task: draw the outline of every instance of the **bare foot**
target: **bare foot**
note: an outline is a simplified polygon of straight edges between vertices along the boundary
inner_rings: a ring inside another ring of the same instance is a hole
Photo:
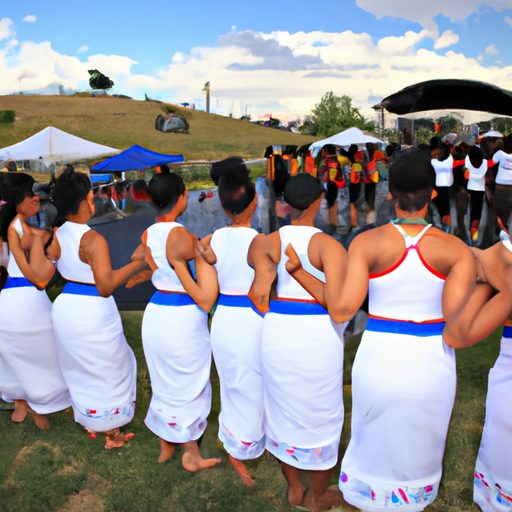
[[[221,462],[220,458],[203,459],[200,455],[196,455],[186,451],[184,452],[182,458],[182,465],[184,469],[191,472],[195,472],[213,467]]]
[[[175,444],[166,441],[162,439],[160,439],[160,454],[158,459],[158,463],[162,463],[166,462],[171,459],[174,453],[176,448]]]
[[[235,470],[245,486],[251,487],[257,483],[251,476],[243,462],[235,458],[228,454],[228,457]]]
[[[26,417],[28,410],[28,403],[24,400],[14,400],[14,410],[11,416],[11,420],[16,423],[22,423]]]
[[[293,506],[298,506],[302,504],[304,497],[305,489],[304,485],[300,484],[301,485],[296,485],[290,486],[289,484],[288,493],[288,502]]]
[[[132,433],[125,433],[127,434],[122,433],[119,429],[115,429],[111,431],[105,432],[105,446],[104,444],[105,449],[111,449],[120,448],[124,446],[126,442],[132,439],[136,435]]]
[[[30,410],[29,412],[37,428],[41,430],[46,430],[50,428],[50,423],[47,417]]]
[[[308,492],[304,498],[302,505],[313,512],[322,512],[334,507],[337,507],[343,505],[347,505],[341,494],[338,490],[327,490],[319,496],[315,497],[312,491]],[[350,510],[356,510],[351,507]]]

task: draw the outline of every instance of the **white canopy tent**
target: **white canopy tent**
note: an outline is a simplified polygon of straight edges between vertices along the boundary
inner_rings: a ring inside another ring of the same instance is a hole
[[[378,143],[383,144],[383,141],[373,136],[365,134],[363,131],[356,127],[352,127],[332,136],[322,140],[314,142],[309,148],[314,157],[322,147],[328,144],[345,147],[355,144]]]
[[[60,162],[66,162],[85,159],[90,159],[113,154],[119,152],[118,149],[95,143],[70,134],[54,127],[49,126],[30,137],[16,144],[0,149],[0,160],[35,160],[42,161],[46,166]]]

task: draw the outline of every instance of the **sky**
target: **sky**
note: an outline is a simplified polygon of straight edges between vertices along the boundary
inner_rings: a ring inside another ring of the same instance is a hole
[[[211,112],[238,117],[246,113],[254,119],[270,114],[284,120],[302,118],[310,113],[326,92],[349,96],[368,118],[374,115],[371,107],[388,95],[414,83],[437,78],[464,78],[482,80],[512,91],[512,0],[314,0],[260,0],[252,2],[193,0],[98,1],[72,2],[61,0],[0,0],[0,95],[24,91],[51,91],[50,84],[62,84],[66,90],[81,91],[89,90],[87,70],[97,68],[115,82],[111,94],[124,94],[139,100],[148,97],[174,103],[190,103],[201,109],[205,108],[204,83],[211,83]]]

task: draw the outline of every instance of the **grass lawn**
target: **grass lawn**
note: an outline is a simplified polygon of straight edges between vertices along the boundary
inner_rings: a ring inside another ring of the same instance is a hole
[[[127,337],[136,354],[139,366],[136,416],[130,428],[137,436],[124,450],[104,451],[102,437],[90,441],[68,411],[51,416],[52,428],[45,432],[38,431],[29,419],[22,425],[12,425],[7,411],[0,411],[0,512],[83,511],[91,512],[110,511],[174,511],[178,512],[209,511],[292,511],[286,501],[286,486],[276,461],[267,455],[249,465],[258,485],[249,490],[238,482],[216,438],[219,401],[218,381],[214,370],[212,376],[214,392],[213,408],[202,444],[204,456],[221,456],[225,461],[215,468],[198,474],[187,473],[181,468],[178,457],[163,465],[156,464],[159,448],[157,438],[146,429],[143,422],[150,396],[149,378],[142,351],[140,336],[141,312],[122,313]],[[479,346],[458,353],[458,394],[446,450],[444,475],[438,499],[429,510],[439,512],[479,511],[472,503],[472,475],[483,424],[487,374],[499,351],[499,336],[495,335]],[[342,450],[347,446],[350,423],[350,371],[357,344],[350,343],[346,350],[345,391],[346,414]]]

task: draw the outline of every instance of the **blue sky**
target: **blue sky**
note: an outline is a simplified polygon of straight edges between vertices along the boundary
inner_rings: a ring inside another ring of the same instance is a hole
[[[180,1],[148,0],[144,2],[90,1],[81,3],[58,0],[0,0],[0,94],[39,89],[57,83],[73,90],[86,90],[88,86],[87,68],[96,67],[116,81],[112,92],[142,98],[146,92],[151,97],[173,102],[191,102],[204,109],[203,85],[208,79],[212,84],[212,111],[237,116],[247,111],[256,117],[266,113],[292,118],[308,114],[324,93],[347,94],[364,110],[383,97],[412,83],[433,78],[471,78],[484,80],[512,90],[512,0],[431,0],[422,3],[406,0],[270,1],[246,2],[224,1]]]

